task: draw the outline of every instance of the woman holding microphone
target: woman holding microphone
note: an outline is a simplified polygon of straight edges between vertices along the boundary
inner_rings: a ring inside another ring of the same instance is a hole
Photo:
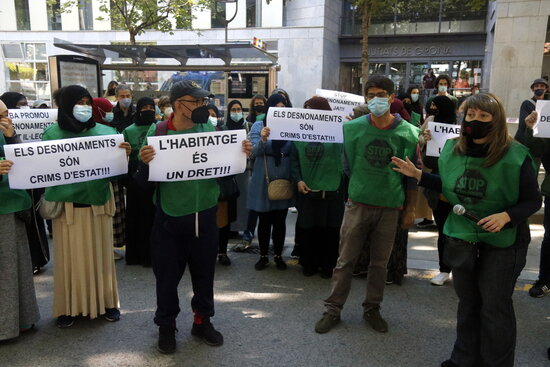
[[[516,281],[525,264],[530,235],[527,218],[538,210],[541,204],[534,164],[526,148],[512,139],[507,130],[504,109],[498,97],[486,92],[469,97],[464,103],[465,118],[462,124],[462,134],[459,138],[448,140],[442,150],[438,164],[439,176],[418,170],[412,162],[393,157],[394,170],[410,177],[415,177],[421,185],[441,192],[454,207],[446,220],[443,232],[446,237],[444,260],[452,267],[455,290],[459,299],[457,318],[457,337],[450,359],[442,363],[441,367],[490,365],[513,366],[516,336],[516,325],[512,296]]]

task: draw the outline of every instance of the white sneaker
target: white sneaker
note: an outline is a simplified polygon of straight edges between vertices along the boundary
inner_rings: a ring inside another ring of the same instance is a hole
[[[441,286],[445,284],[449,279],[450,278],[450,274],[445,272],[440,272],[440,273],[433,277],[430,282],[432,285]]]

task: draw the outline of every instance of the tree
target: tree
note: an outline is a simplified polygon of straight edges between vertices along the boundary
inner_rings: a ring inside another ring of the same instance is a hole
[[[131,44],[136,44],[136,36],[141,34],[150,29],[158,30],[172,34],[173,26],[170,18],[174,18],[178,29],[190,29],[193,17],[191,8],[196,7],[201,9],[210,6],[214,0],[94,0],[100,2],[100,11],[105,15],[96,17],[97,20],[104,20],[105,16],[111,19],[113,27],[128,31]],[[61,13],[70,12],[73,7],[80,7],[93,0],[65,0],[60,4],[58,12]],[[58,4],[60,0],[47,0],[50,5]]]

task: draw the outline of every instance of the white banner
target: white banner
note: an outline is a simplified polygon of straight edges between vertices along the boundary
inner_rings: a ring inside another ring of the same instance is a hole
[[[12,119],[16,133],[19,134],[23,142],[41,141],[42,139],[43,130],[56,122],[58,110],[56,109],[10,109],[8,112],[8,116]]]
[[[432,139],[427,142],[426,151],[426,156],[439,157],[441,151],[445,144],[448,139],[454,138],[460,136],[461,129],[461,125],[455,125],[430,121],[428,124],[428,129],[430,130]]]
[[[238,174],[244,172],[246,168],[246,155],[242,149],[242,142],[247,138],[245,129],[227,131],[200,133],[181,134],[162,136],[151,136],[147,137],[148,144],[154,147],[155,157],[149,164],[149,180],[162,182],[206,179]]]
[[[316,89],[316,95],[328,99],[329,104],[333,111],[339,111],[344,113],[347,115],[353,114],[353,108],[361,104],[366,103],[364,97],[362,96],[349,93],[336,91],[320,89]]]
[[[346,115],[341,112],[309,109],[291,108],[275,108],[273,107],[269,109],[266,121],[270,131],[269,139],[276,140],[282,140],[331,143],[343,143],[343,124],[346,120]]]
[[[544,100],[537,100],[536,107],[536,111],[538,115],[537,121],[533,129],[533,136],[537,137],[546,138],[550,137],[550,101]]]
[[[55,140],[40,142],[4,145],[5,158],[14,162],[9,174],[9,181],[11,189],[25,189],[45,187],[88,181],[119,175],[126,174],[128,169],[126,151],[118,146],[124,141],[123,135],[119,134]]]

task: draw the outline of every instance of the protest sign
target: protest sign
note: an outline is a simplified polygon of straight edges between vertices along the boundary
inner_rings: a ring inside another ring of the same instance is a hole
[[[5,158],[14,162],[9,174],[9,184],[12,189],[25,189],[45,187],[88,181],[119,175],[127,173],[127,162],[126,151],[118,146],[124,141],[123,134],[107,135],[16,144],[4,145]]]
[[[349,93],[336,91],[320,89],[316,89],[316,95],[327,99],[332,110],[342,112],[346,115],[353,114],[353,108],[361,104],[366,103],[364,97],[362,96]]]
[[[10,109],[8,112],[8,116],[12,119],[16,133],[20,135],[22,141],[24,142],[41,141],[42,138],[43,130],[56,122],[58,110],[56,109]]]
[[[155,157],[149,164],[149,180],[163,182],[207,179],[238,174],[244,172],[246,168],[246,155],[242,149],[242,142],[247,138],[245,129],[225,131],[200,133],[181,134],[162,136],[151,136],[147,137],[148,144],[154,147]]]
[[[453,125],[449,124],[430,121],[428,124],[428,129],[430,130],[432,139],[427,142],[426,151],[426,156],[439,157],[441,151],[445,144],[448,139],[454,138],[460,136],[461,126],[459,125]]]
[[[550,101],[544,100],[538,100],[536,104],[536,111],[538,114],[537,121],[533,129],[533,136],[537,137],[546,138],[550,137]]]
[[[269,109],[266,121],[270,131],[269,139],[276,140],[285,140],[311,142],[336,143],[343,143],[343,124],[346,120],[344,113],[331,111],[310,109],[290,108],[277,108],[273,107]]]

